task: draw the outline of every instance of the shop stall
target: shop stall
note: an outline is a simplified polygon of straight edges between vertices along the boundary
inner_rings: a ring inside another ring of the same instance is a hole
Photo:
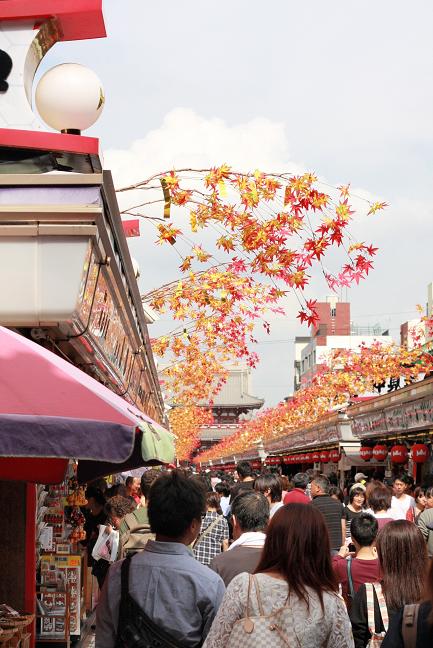
[[[285,474],[290,475],[312,468],[319,470],[324,474],[337,473],[342,484],[346,476],[363,463],[359,455],[360,441],[353,435],[350,421],[344,412],[335,412],[324,417],[312,426],[302,429],[298,429],[274,442],[265,444],[265,449],[268,454],[267,462],[271,461],[278,456],[278,463],[282,465],[282,469]]]
[[[368,401],[351,405],[347,411],[355,436],[362,442],[361,455],[366,469],[379,460],[386,466],[387,477],[404,470],[409,472],[417,483],[422,483],[431,476],[433,469],[432,447],[433,443],[433,378],[427,378],[421,381],[404,387],[396,391],[382,395]]]
[[[174,448],[172,435],[134,406],[62,358],[13,331],[0,327],[0,505],[5,515],[0,556],[0,600],[21,611],[34,615],[36,598],[38,602],[38,635],[41,640],[51,633],[56,639],[64,630],[66,638],[80,634],[82,614],[86,612],[80,601],[90,598],[84,587],[88,581],[85,558],[77,543],[82,536],[82,522],[78,509],[83,503],[83,491],[79,483],[101,476],[145,465],[173,462]],[[76,471],[71,472],[71,458],[78,460]],[[49,484],[42,488],[38,483]]]

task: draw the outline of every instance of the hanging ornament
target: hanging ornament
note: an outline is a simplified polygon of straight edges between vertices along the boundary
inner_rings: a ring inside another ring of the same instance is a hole
[[[360,457],[365,461],[369,461],[372,459],[373,455],[373,449],[369,446],[362,446],[360,450]]]
[[[408,456],[408,448],[404,445],[396,445],[391,448],[391,461],[396,464],[403,464],[407,462]]]
[[[376,461],[380,461],[381,462],[385,460],[388,454],[388,449],[386,445],[380,444],[378,444],[373,447],[373,457]]]
[[[427,462],[430,454],[428,446],[425,444],[414,444],[412,447],[412,458],[415,463],[423,463]]]
[[[320,452],[320,461],[323,463],[328,463],[330,460],[330,453],[328,450],[324,450]]]

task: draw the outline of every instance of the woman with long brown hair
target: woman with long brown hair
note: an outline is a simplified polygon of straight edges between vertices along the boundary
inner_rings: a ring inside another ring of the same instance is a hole
[[[295,503],[283,507],[276,512],[269,525],[261,559],[254,575],[243,573],[235,577],[229,585],[220,608],[205,643],[203,648],[260,648],[271,644],[275,648],[285,648],[289,646],[299,648],[354,648],[349,619],[345,606],[338,594],[338,587],[332,567],[329,537],[323,515],[311,506]]]
[[[418,603],[422,598],[426,580],[428,561],[425,541],[419,529],[412,523],[405,520],[398,520],[387,523],[377,536],[376,546],[382,577],[381,582],[372,587],[372,593],[374,608],[374,632],[379,635],[385,633],[388,629],[387,617],[391,620],[404,605]],[[367,599],[369,584],[361,586],[353,601],[350,614],[355,644],[355,648],[365,648],[370,640],[371,634],[369,627],[367,604]]]
[[[409,638],[412,631],[412,645],[416,648],[431,648],[433,645],[433,562],[431,562],[427,583],[425,598],[423,603],[411,610],[408,605],[400,611],[394,618],[390,625],[389,630],[382,644],[382,648],[407,648],[408,644],[405,641],[405,637]],[[413,630],[410,629],[412,624]]]

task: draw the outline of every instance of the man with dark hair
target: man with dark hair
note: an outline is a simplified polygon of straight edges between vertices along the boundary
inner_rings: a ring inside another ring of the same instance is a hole
[[[147,506],[147,502],[148,500],[151,487],[154,482],[162,473],[155,469],[150,468],[150,469],[144,471],[141,477],[140,482],[141,496],[141,500],[140,504],[143,506]]]
[[[410,481],[408,480],[407,475],[403,474],[403,475],[394,477],[392,486],[393,494],[391,501],[391,510],[395,519],[406,519],[406,515],[408,510],[415,507],[415,500],[411,495],[407,494],[407,490],[410,485]]]
[[[342,593],[346,603],[350,604],[354,595],[363,583],[374,583],[380,581],[380,569],[375,546],[376,537],[378,532],[378,523],[374,516],[367,513],[362,513],[357,517],[351,520],[351,540],[355,547],[355,556],[353,557],[346,545],[342,546],[338,554],[333,557],[333,566],[338,580],[342,586]]]
[[[285,495],[284,501],[284,505],[296,503],[308,504],[312,502],[306,493],[306,489],[309,483],[309,479],[307,473],[296,473],[292,480],[294,488]]]
[[[315,476],[311,484],[312,505],[318,509],[323,514],[328,529],[332,553],[337,553],[341,546],[345,542],[346,530],[346,524],[344,514],[344,505],[340,502],[329,495],[329,481],[327,477],[323,475]]]
[[[114,648],[118,634],[122,645],[129,645],[130,637],[149,642],[158,641],[162,644],[171,641],[187,647],[198,646],[207,635],[222,599],[225,588],[220,576],[194,559],[188,547],[193,543],[199,532],[206,502],[204,488],[196,480],[188,479],[179,469],[161,476],[152,484],[149,495],[148,512],[151,529],[157,539],[148,541],[144,551],[113,564],[108,575],[97,610],[96,637],[96,648]],[[119,615],[122,587],[122,577],[128,588],[122,601],[123,609],[127,611],[119,624]]]
[[[211,563],[210,567],[221,576],[227,586],[234,577],[242,572],[253,573],[258,564],[265,540],[265,530],[269,520],[269,503],[267,499],[262,493],[255,491],[243,491],[235,498],[232,504],[233,542],[228,551],[218,554]]]
[[[255,490],[265,495],[269,502],[270,506],[270,518],[272,518],[276,511],[283,506],[282,499],[282,483],[278,476],[274,474],[260,475],[255,481],[254,486]]]
[[[254,485],[254,478],[250,462],[246,461],[241,461],[237,464],[236,471],[239,481],[233,486],[231,490],[231,494],[230,503],[234,500],[237,495],[243,490],[249,490],[253,489]]]

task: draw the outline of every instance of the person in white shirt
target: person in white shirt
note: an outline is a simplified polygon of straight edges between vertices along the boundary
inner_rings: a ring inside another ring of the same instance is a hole
[[[414,498],[406,493],[407,488],[409,484],[406,480],[404,475],[393,478],[393,494],[391,502],[391,510],[395,519],[406,519],[406,516],[409,509],[415,507],[415,502]]]
[[[254,484],[254,489],[265,495],[269,502],[270,506],[270,518],[284,505],[282,501],[282,485],[279,477],[275,474],[268,474],[257,477]]]
[[[229,484],[226,482],[221,481],[221,482],[216,484],[215,490],[220,496],[220,506],[223,514],[226,518],[228,516],[231,510],[230,501],[230,495],[231,493]]]

